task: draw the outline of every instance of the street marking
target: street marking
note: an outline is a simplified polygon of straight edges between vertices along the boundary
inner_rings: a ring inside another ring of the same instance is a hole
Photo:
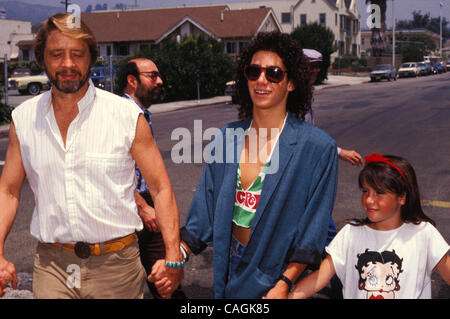
[[[5,163],[5,161],[0,161],[0,166],[3,166]]]
[[[424,206],[443,207],[441,208],[450,208],[450,202],[442,201],[438,201],[422,200],[421,203]]]

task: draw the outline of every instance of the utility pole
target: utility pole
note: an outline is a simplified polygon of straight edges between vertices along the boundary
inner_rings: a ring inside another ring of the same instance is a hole
[[[394,0],[392,0],[392,31],[392,64],[394,67],[395,69],[395,58],[396,40],[395,42],[396,34],[396,27],[394,11]]]
[[[440,57],[442,57],[442,12],[443,2],[440,2]]]
[[[68,6],[69,5],[68,0],[63,1],[59,2],[62,4],[65,4],[65,12],[67,12]]]

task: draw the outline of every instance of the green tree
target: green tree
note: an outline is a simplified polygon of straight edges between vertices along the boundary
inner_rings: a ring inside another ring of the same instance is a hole
[[[6,124],[11,122],[11,113],[13,109],[12,107],[1,102],[3,98],[3,94],[4,88],[2,87],[0,87],[0,125]]]
[[[160,45],[156,45],[149,48],[136,54],[135,57],[147,57],[155,62],[162,75],[164,83],[162,91],[162,101],[166,102],[180,100],[197,99],[197,79],[199,80],[200,86],[200,98],[206,98],[224,94],[225,83],[233,78],[234,70],[233,59],[225,53],[223,43],[213,39],[201,35],[196,36],[183,36],[178,43],[175,39],[166,39]],[[119,72],[121,72],[121,66],[119,66]]]
[[[401,50],[402,56],[402,62],[404,62],[423,61],[424,57],[423,51],[421,47],[413,44],[407,44],[403,46],[402,46]]]
[[[431,13],[422,14],[420,10],[418,11],[412,11],[412,20],[401,20],[396,23],[396,28],[400,30],[411,29],[425,29],[440,35],[440,17],[431,17]],[[443,38],[450,38],[450,30],[448,27],[448,22],[445,17],[443,17],[442,24],[442,28]]]
[[[296,27],[291,34],[292,38],[298,41],[304,49],[305,48],[314,49],[322,53],[323,59],[320,70],[317,77],[316,84],[322,83],[324,79],[327,79],[327,73],[330,66],[330,57],[332,53],[336,51],[335,40],[334,33],[328,28],[316,22],[314,23],[308,24],[301,26]]]

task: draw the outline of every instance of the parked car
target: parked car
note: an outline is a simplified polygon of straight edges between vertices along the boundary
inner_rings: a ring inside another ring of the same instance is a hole
[[[233,105],[238,103],[236,92],[235,81],[230,81],[226,83],[226,87],[224,93],[227,96],[231,96]]]
[[[30,69],[23,69],[20,68],[13,70],[9,77],[10,78],[14,78],[27,76],[31,76],[32,74]]]
[[[447,69],[449,69],[450,67],[450,60],[447,60],[446,65]]]
[[[434,72],[432,73],[438,74],[443,73],[443,69],[441,64],[440,63],[436,63],[432,62],[432,65],[434,69]]]
[[[370,74],[371,80],[372,82],[377,81],[384,79],[386,79],[389,81],[392,79],[396,80],[397,78],[397,71],[393,65],[387,64],[381,64],[383,65],[378,65],[374,68]]]
[[[39,94],[43,90],[48,90],[50,87],[50,83],[48,78],[45,72],[40,73],[42,74],[36,75],[28,76],[13,78],[8,81],[8,89],[17,89],[20,94],[26,94],[35,95]]]
[[[420,70],[417,63],[415,62],[406,62],[408,63],[403,63],[400,67],[398,71],[398,74],[400,78],[403,77],[407,77],[411,76],[416,77],[419,75],[420,71]]]
[[[91,79],[96,87],[106,90],[110,90],[111,85],[110,72],[110,68],[107,66],[95,66],[91,68]],[[113,67],[113,77],[117,70],[118,69],[114,68]]]
[[[447,73],[447,65],[445,61],[441,61],[440,64],[442,66],[444,74],[446,71]]]
[[[423,76],[432,74],[432,71],[431,64],[424,62],[419,62],[418,65],[420,69],[420,71],[419,75]]]

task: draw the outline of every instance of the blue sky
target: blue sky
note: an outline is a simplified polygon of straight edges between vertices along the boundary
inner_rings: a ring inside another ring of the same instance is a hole
[[[441,1],[444,5],[443,10],[443,16],[450,22],[450,0],[395,0],[395,15],[397,20],[411,19],[413,10],[421,10],[423,14],[430,12],[432,17],[439,17],[440,13],[440,8],[439,4]],[[202,4],[212,4],[238,2],[259,2],[254,0],[137,0],[138,5],[142,8],[152,8],[176,6]],[[98,3],[102,4],[106,3],[111,7],[120,2],[131,5],[135,4],[135,0],[71,0],[80,6],[84,12],[87,5],[91,4],[94,6]],[[56,6],[60,5],[61,0],[19,0],[23,2]],[[357,6],[362,18],[361,20],[362,24],[366,21],[368,14],[366,10],[365,0],[357,0]],[[388,0],[387,19],[388,27],[391,27],[392,23],[392,0]]]

